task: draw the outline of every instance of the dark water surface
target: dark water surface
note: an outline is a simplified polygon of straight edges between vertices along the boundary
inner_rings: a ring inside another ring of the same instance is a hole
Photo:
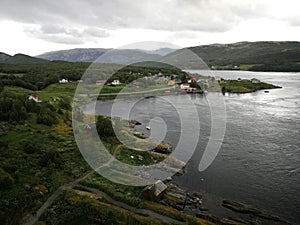
[[[182,125],[180,121],[180,116],[176,107],[188,108],[182,112],[193,120],[195,116],[199,117],[200,127],[192,122],[183,131],[191,135],[195,130],[200,129],[200,135],[198,144],[192,157],[187,164],[187,174],[175,178],[176,182],[190,190],[194,190],[203,192],[210,196],[207,204],[211,212],[221,215],[229,213],[226,208],[222,210],[213,206],[224,198],[239,201],[266,210],[271,213],[278,215],[294,224],[300,223],[300,136],[299,132],[300,124],[300,73],[277,73],[230,71],[214,71],[215,76],[231,79],[244,78],[254,78],[284,87],[280,89],[274,89],[267,93],[263,91],[247,94],[233,94],[225,96],[227,116],[225,137],[218,155],[209,168],[202,172],[197,169],[210,134],[211,125],[210,110],[205,96],[189,96],[188,102],[195,104],[199,115],[189,113],[186,96],[170,96],[136,100],[130,99],[118,101],[118,112],[122,115],[122,109],[131,106],[130,117],[144,123],[136,129],[150,135],[150,132],[144,128],[150,123],[152,127],[156,127],[155,122],[168,131],[164,137],[164,129],[152,129],[152,136],[162,139],[176,146],[182,131]],[[98,114],[110,114],[111,102],[100,102],[96,108]],[[208,94],[221,98],[221,94],[217,93]],[[90,105],[86,111],[92,113],[93,109]],[[170,102],[176,103],[174,107]],[[212,75],[210,70],[207,75]],[[202,75],[207,72],[201,71]]]

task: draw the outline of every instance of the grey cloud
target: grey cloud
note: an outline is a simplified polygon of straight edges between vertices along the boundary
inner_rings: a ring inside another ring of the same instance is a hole
[[[105,30],[91,27],[86,29],[83,32],[83,34],[88,35],[94,37],[108,37],[109,35]]]
[[[21,22],[38,24],[42,25],[50,22],[54,24],[65,24],[76,25],[84,27],[95,27],[101,31],[92,31],[86,28],[88,33],[96,35],[105,36],[100,29],[137,28],[173,31],[194,31],[217,32],[222,32],[230,30],[243,20],[250,18],[255,18],[264,17],[267,9],[266,0],[162,0],[97,0],[75,1],[62,0],[58,1],[49,0],[41,1],[29,0],[31,1],[15,0],[2,0],[0,4],[0,17],[13,19]],[[46,28],[45,32],[50,32]]]
[[[96,38],[103,37],[107,37],[110,35],[104,30],[103,30],[95,28],[89,28],[81,30],[79,29],[50,24],[48,24],[38,27],[28,27],[24,29],[24,32],[29,36],[41,39],[48,41],[57,43],[70,44],[82,44],[86,42],[87,41],[96,41]]]

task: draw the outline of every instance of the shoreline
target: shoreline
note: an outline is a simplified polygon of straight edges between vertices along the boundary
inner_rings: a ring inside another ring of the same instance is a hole
[[[169,189],[166,195],[170,195],[178,200],[172,206],[162,200],[161,204],[166,204],[189,215],[193,216],[213,222],[217,224],[256,224],[259,220],[262,224],[271,225],[281,225],[283,224],[290,225],[291,223],[283,219],[278,215],[271,214],[264,209],[254,207],[250,205],[233,200],[210,194],[204,190],[193,190],[178,184],[180,183],[173,178],[182,176],[187,172],[186,164],[183,168],[171,177],[163,181],[167,185]],[[135,120],[131,122],[135,125],[130,127],[130,131],[135,132],[135,126],[139,126],[143,124]],[[142,132],[141,135],[146,138]]]

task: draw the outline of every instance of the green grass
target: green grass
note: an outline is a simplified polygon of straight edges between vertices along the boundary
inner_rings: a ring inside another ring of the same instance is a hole
[[[246,70],[246,71],[250,69],[252,67],[256,65],[254,64],[241,64],[239,67],[240,70]]]
[[[77,82],[70,82],[72,83],[62,84],[54,84],[50,85],[46,88],[40,91],[34,91],[26,89],[21,87],[9,86],[5,86],[4,90],[15,93],[29,95],[34,93],[35,94],[39,97],[39,100],[46,101],[51,101],[55,98],[57,99],[66,97],[69,98],[73,97],[77,86]]]
[[[154,153],[149,151],[140,151],[129,149],[128,147],[124,146],[123,145],[120,149],[118,154],[116,158],[121,161],[128,164],[133,165],[137,165],[135,166],[142,165],[150,165],[154,163],[154,162],[158,162],[164,160],[166,156],[161,154]]]
[[[220,84],[223,89],[224,87],[226,92],[235,93],[245,93],[254,92],[258,90],[269,89],[279,88],[279,87],[274,85],[262,82],[258,83],[253,83],[249,80],[243,80],[239,81],[235,80],[230,80]]]
[[[18,220],[22,214],[24,208],[32,209],[39,207],[36,203],[45,201],[49,194],[41,194],[35,190],[36,186],[41,185],[45,186],[50,193],[54,191],[63,183],[76,179],[86,173],[90,168],[84,160],[77,148],[74,138],[71,134],[64,135],[60,135],[56,132],[55,127],[51,127],[44,125],[36,124],[36,114],[32,114],[21,124],[16,124],[12,125],[7,122],[0,122],[0,127],[6,129],[6,134],[0,137],[0,168],[11,175],[14,181],[12,189],[4,189],[0,187],[0,193],[1,199],[0,204],[1,214],[1,218],[4,224],[18,224]],[[35,147],[33,152],[28,152],[26,143],[31,143]],[[67,120],[64,115],[58,115],[62,121]],[[69,126],[70,123],[65,123],[65,126]],[[25,91],[19,88],[18,91]]]
[[[13,74],[9,74],[1,72],[0,71],[0,76],[3,76],[8,75],[8,76],[12,75],[18,78],[22,78],[24,75],[25,74],[19,73]]]
[[[155,225],[162,225],[167,224],[156,219],[146,216],[140,215],[135,213],[113,205],[108,203],[105,198],[99,198],[96,200],[91,198],[92,194],[86,192],[71,190],[65,190],[54,203],[46,212],[41,219],[48,224],[78,224],[82,225],[93,224],[113,224],[117,225],[134,224],[139,224],[144,225],[148,224]]]

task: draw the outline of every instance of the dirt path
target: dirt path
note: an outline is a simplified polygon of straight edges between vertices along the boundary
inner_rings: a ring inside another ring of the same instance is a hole
[[[150,216],[150,217],[158,219],[164,222],[171,223],[182,224],[186,224],[185,222],[181,222],[172,218],[162,215],[151,210],[145,209],[136,208],[132,206],[130,206],[122,202],[117,201],[115,200],[105,193],[99,190],[94,188],[90,188],[85,186],[79,185],[79,187],[83,187],[85,189],[98,195],[102,196],[110,203],[114,205],[132,212],[146,216]]]
[[[95,173],[94,169],[84,176],[74,181],[67,184],[61,185],[47,200],[36,212],[36,215],[33,216],[32,213],[30,213],[23,217],[19,224],[22,225],[33,225],[38,222],[40,217],[55,200],[59,195],[65,188],[72,188],[75,186],[82,186],[78,184],[83,180]],[[84,188],[85,188],[95,193],[105,197],[110,203],[117,206],[133,212],[136,213],[145,215],[161,220],[165,222],[170,222],[183,223],[166,216],[164,216],[150,210],[144,209],[140,209],[133,207],[121,202],[115,200],[103,192],[93,188],[89,188],[84,186]],[[113,156],[109,161],[97,169],[107,166],[112,162],[114,161],[117,154],[122,146],[123,145],[118,145],[115,149]]]

